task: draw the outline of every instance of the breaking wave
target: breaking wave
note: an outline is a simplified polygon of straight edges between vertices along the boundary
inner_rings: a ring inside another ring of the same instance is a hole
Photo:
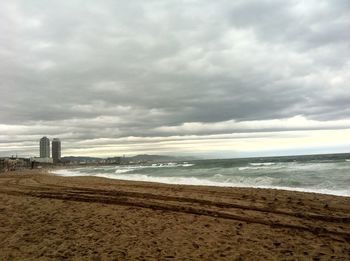
[[[262,163],[249,163],[249,165],[254,166],[269,166],[277,164],[274,162],[264,162]]]
[[[350,158],[348,153],[343,155],[327,155],[279,157],[248,159],[207,160],[184,162],[174,162],[133,165],[114,165],[90,167],[86,167],[71,169],[52,170],[54,174],[62,176],[94,176],[114,179],[153,182],[172,184],[216,186],[233,187],[247,187],[280,189],[330,194],[344,196],[350,196]]]

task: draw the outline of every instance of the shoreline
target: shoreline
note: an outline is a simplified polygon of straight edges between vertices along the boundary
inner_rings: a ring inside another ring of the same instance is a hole
[[[188,186],[214,187],[214,188],[218,187],[227,188],[245,188],[274,190],[283,191],[287,191],[307,193],[311,193],[323,195],[327,195],[343,197],[350,197],[350,193],[349,195],[339,191],[331,190],[321,189],[317,191],[312,189],[306,189],[295,187],[283,187],[275,186],[277,187],[261,186],[247,186],[231,185],[227,185],[224,183],[217,182],[217,183],[213,182],[205,184],[192,184],[188,183],[166,182],[148,180],[144,180],[117,178],[105,177],[107,176],[103,174],[91,175],[80,175],[82,176],[67,175],[54,173],[54,171],[79,169],[85,167],[80,167],[76,166],[71,168],[60,168],[48,169],[48,173],[58,176],[63,177],[95,177],[104,178],[110,180],[128,181],[133,182],[145,182],[159,184],[177,185]],[[318,192],[321,190],[323,192]]]
[[[350,209],[348,197],[270,189],[238,188],[194,186],[118,180],[95,177],[62,177],[36,170],[0,175],[0,239],[2,243],[0,247],[0,258],[6,260],[32,260],[83,259],[108,260],[112,259],[181,260],[228,260],[243,259],[254,260],[263,258],[267,260],[284,259],[299,259],[338,260],[350,258]]]

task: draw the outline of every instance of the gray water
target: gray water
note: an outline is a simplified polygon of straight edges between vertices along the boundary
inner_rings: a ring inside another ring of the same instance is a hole
[[[228,159],[210,160],[202,160],[183,162],[171,162],[136,165],[105,166],[93,167],[88,167],[66,170],[57,170],[53,171],[55,174],[65,176],[95,176],[115,179],[156,182],[172,184],[201,185],[233,187],[244,187],[267,188],[284,189],[288,190],[312,192],[345,196],[350,196],[350,154],[335,154],[333,155],[317,155],[261,158]]]

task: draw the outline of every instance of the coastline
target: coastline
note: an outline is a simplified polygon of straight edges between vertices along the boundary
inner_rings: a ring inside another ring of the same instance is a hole
[[[225,182],[211,182],[200,180],[193,179],[189,180],[170,180],[166,178],[156,177],[146,177],[134,176],[126,175],[128,176],[121,175],[115,176],[107,174],[99,173],[82,175],[84,174],[78,174],[73,171],[86,168],[86,166],[71,166],[67,167],[62,167],[52,168],[48,169],[48,173],[54,175],[65,177],[98,177],[105,178],[111,180],[119,180],[139,182],[153,183],[160,184],[179,185],[192,186],[209,187],[238,188],[246,188],[263,189],[283,191],[301,192],[308,193],[314,193],[322,195],[326,195],[346,197],[350,197],[350,190],[331,190],[323,188],[312,189],[310,188],[293,187],[281,186],[253,185],[241,184],[233,184]]]
[[[43,170],[26,170],[9,174],[0,174],[1,209],[0,210],[1,234],[0,260],[53,260],[66,258],[70,259],[105,260],[115,259],[178,260],[190,259],[197,260],[221,260],[290,259],[340,260],[350,258],[350,212],[349,197],[271,189],[215,187],[180,185],[119,180],[94,177],[60,177]]]

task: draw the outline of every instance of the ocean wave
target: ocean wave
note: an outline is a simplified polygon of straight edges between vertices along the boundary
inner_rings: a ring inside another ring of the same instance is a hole
[[[184,167],[190,167],[196,165],[194,164],[185,163],[180,166]]]
[[[171,163],[156,163],[151,165],[147,165],[129,166],[131,165],[125,166],[118,166],[116,170],[115,171],[116,174],[132,172],[143,169],[149,169],[168,168],[185,167],[189,167],[194,166],[194,164],[186,163],[178,164],[180,163],[173,163],[169,162]]]
[[[149,168],[151,167],[149,166],[138,165],[134,166],[117,166],[113,168],[115,169],[114,173],[118,174],[123,173],[132,172],[138,170]]]
[[[249,165],[254,166],[269,166],[277,164],[274,162],[264,162],[262,163],[249,163]]]
[[[79,169],[59,169],[57,170],[53,170],[49,172],[49,173],[61,176],[88,176],[90,175],[84,172],[79,172]]]
[[[182,167],[188,167],[193,166],[195,165],[187,162],[181,163],[176,163],[170,162],[168,163],[155,163],[150,166],[147,167],[152,168],[150,167],[155,168],[165,168]]]
[[[250,166],[242,167],[238,167],[239,172],[240,171],[259,170],[273,170],[278,169],[283,167],[287,167],[285,166],[269,165],[257,165],[255,166]]]
[[[101,167],[85,168],[65,169],[55,170],[51,172],[62,176],[79,176],[89,174],[94,175],[94,172],[113,173],[118,174],[134,172],[139,170],[148,169],[168,168],[185,167],[190,167],[196,165],[194,164],[185,162],[183,163],[173,163],[171,162],[167,163],[157,163],[150,165],[133,165],[119,166],[107,167],[105,166]]]
[[[300,183],[295,181],[282,181],[284,180],[268,177],[260,177],[252,178],[240,176],[226,178],[219,174],[214,175],[214,178],[205,178],[207,179],[192,177],[158,177],[142,174],[124,175],[102,174],[98,174],[95,176],[114,179],[135,181],[150,182],[170,184],[187,185],[212,186],[227,187],[240,187],[255,188],[276,189],[306,192],[328,194],[342,196],[350,196],[350,190],[338,190],[333,188],[328,184],[321,184],[316,187],[310,187],[306,188],[296,187]]]
[[[153,167],[158,167],[156,168],[161,167],[175,167],[179,164],[170,162],[168,163],[155,163],[150,166]]]
[[[116,175],[117,174],[126,173],[132,171],[134,171],[134,169],[119,169],[115,170]]]
[[[61,176],[95,176],[113,179],[153,182],[171,184],[198,185],[228,187],[242,187],[265,188],[310,192],[343,196],[350,196],[350,187],[345,186],[350,182],[346,175],[350,169],[347,164],[342,163],[338,165],[327,163],[318,164],[304,163],[295,165],[285,164],[271,164],[247,165],[243,167],[219,168],[203,168],[199,163],[197,168],[186,168],[194,165],[187,162],[174,163],[173,162],[148,165],[108,166],[102,167],[88,167],[73,169],[52,170],[51,173]],[[337,172],[333,175],[329,175],[331,169]]]
[[[238,169],[239,171],[250,170],[257,170],[267,168],[265,167],[239,167]]]

